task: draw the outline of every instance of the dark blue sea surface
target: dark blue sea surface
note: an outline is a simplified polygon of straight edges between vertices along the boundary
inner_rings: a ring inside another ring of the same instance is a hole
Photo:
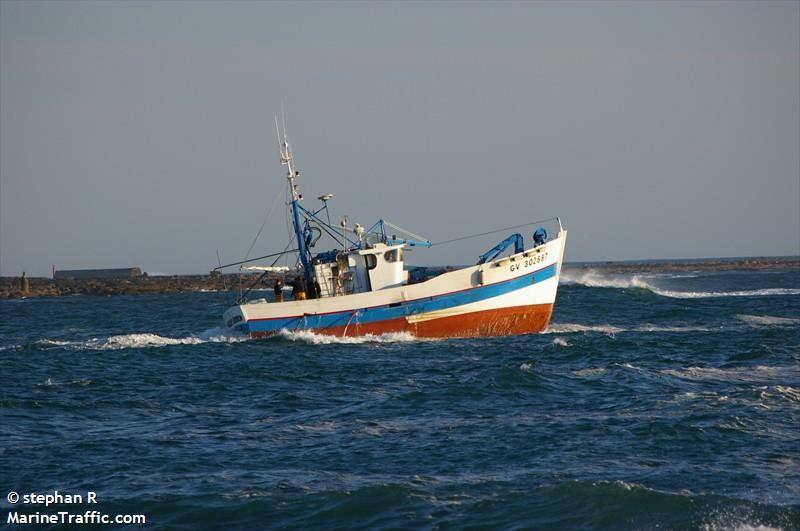
[[[10,514],[100,511],[106,514],[144,514],[151,528],[436,529],[800,529],[800,270],[635,274],[565,273],[549,331],[543,334],[501,338],[453,340],[417,340],[404,334],[346,340],[292,332],[261,341],[226,336],[219,328],[225,293],[100,297],[84,296],[0,301],[0,516],[5,526]],[[97,504],[47,506],[8,502],[7,493],[53,493],[97,492]]]

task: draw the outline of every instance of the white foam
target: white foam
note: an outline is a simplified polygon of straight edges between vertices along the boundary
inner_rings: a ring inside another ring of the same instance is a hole
[[[588,325],[573,323],[551,323],[543,333],[554,334],[589,333],[600,333],[613,336],[620,333],[633,332],[660,332],[675,333],[706,332],[719,330],[722,328],[712,328],[700,326],[664,326],[649,324],[644,324],[631,328],[624,328],[609,324],[604,324]]]
[[[603,273],[592,270],[579,274],[574,274],[566,273],[562,275],[561,280],[563,284],[576,284],[591,287],[625,289],[643,289],[651,291],[658,294],[675,293],[682,293],[680,292],[671,292],[667,290],[663,290],[652,284],[651,280],[655,275],[625,274],[615,274]]]
[[[784,386],[778,385],[773,389],[780,395],[786,398],[791,401],[800,403],[800,388],[789,386]]]
[[[645,289],[662,296],[672,298],[686,299],[707,298],[736,297],[775,296],[792,295],[796,295],[800,294],[800,289],[790,288],[772,288],[748,290],[722,291],[682,291],[665,289],[657,286],[643,276],[633,275],[630,281],[630,287]]]
[[[543,333],[561,334],[574,333],[580,333],[597,332],[612,335],[626,331],[626,329],[621,328],[611,325],[606,324],[594,325],[588,325],[569,323],[551,323]]]
[[[653,490],[641,484],[637,483],[629,483],[622,480],[615,480],[613,483],[618,486],[622,487],[625,490],[629,491],[634,490],[638,490],[653,491]]]
[[[104,340],[97,340],[96,348],[100,350],[115,350],[129,348],[143,348],[182,344],[196,344],[204,342],[197,337],[175,338],[164,337],[156,334],[145,333],[139,334],[131,334],[112,336]]]
[[[734,509],[728,513],[727,512],[717,513],[715,512],[708,516],[699,528],[703,531],[783,531],[782,527],[775,527],[757,522],[758,518],[751,514],[750,509],[738,510]]]
[[[579,370],[573,372],[573,374],[580,377],[597,376],[603,374],[607,372],[607,368],[588,368]]]
[[[675,333],[698,332],[707,332],[721,329],[719,328],[715,329],[713,328],[698,326],[662,326],[647,324],[643,324],[632,330],[639,332],[660,332]]]
[[[672,298],[686,299],[705,298],[738,297],[780,296],[793,295],[800,295],[800,289],[790,288],[775,288],[720,292],[687,292],[667,290],[653,287],[646,288],[659,295]]]
[[[49,346],[67,346],[72,344],[72,342],[66,341],[53,340],[45,338],[39,340],[34,343],[35,345],[48,347]]]
[[[744,322],[751,326],[757,327],[764,326],[789,326],[800,325],[800,319],[796,318],[788,318],[769,316],[761,316],[740,314],[735,316],[739,320]]]
[[[739,523],[732,525],[728,523],[725,523],[720,525],[714,524],[707,524],[700,528],[704,530],[715,531],[717,530],[722,531],[783,531],[783,528],[779,528],[760,524],[755,524]]]
[[[762,380],[766,379],[769,380],[797,370],[793,367],[769,366],[756,366],[753,367],[717,368],[691,367],[676,369],[667,369],[660,371],[663,374],[691,380],[747,381]]]
[[[351,344],[374,343],[396,343],[417,341],[418,339],[412,334],[405,332],[388,333],[377,335],[368,334],[361,336],[347,336],[345,337],[321,334],[306,330],[292,331],[285,329],[280,329],[278,336],[291,341],[302,342],[312,344]]]
[[[580,273],[575,273],[568,271],[564,271],[560,278],[560,283],[568,285],[576,284],[590,287],[615,288],[628,288],[635,287],[632,280],[638,276],[619,274],[607,274],[598,272],[594,270],[590,270]]]
[[[246,336],[230,334],[220,327],[214,327],[196,335],[178,338],[167,337],[151,333],[139,333],[115,335],[104,338],[94,338],[82,341],[66,341],[46,339],[39,340],[35,344],[45,346],[63,347],[75,350],[119,350],[131,348],[145,348],[160,347],[172,345],[193,345],[212,342],[236,342],[248,340]]]
[[[553,343],[554,345],[566,347],[570,345],[567,340],[560,337],[557,337],[553,339]]]
[[[331,433],[336,431],[339,429],[339,425],[335,422],[331,421],[323,421],[318,423],[306,424],[295,424],[294,428],[300,431],[318,433]]]
[[[232,332],[229,330],[222,327],[213,327],[197,335],[198,338],[204,342],[214,342],[235,343],[249,340],[249,337],[245,335]]]
[[[80,386],[84,387],[92,384],[92,380],[89,379],[73,380],[66,382],[59,382],[55,381],[49,376],[45,381],[39,384],[36,384],[37,387],[65,386]]]
[[[566,285],[575,284],[591,287],[626,289],[636,288],[648,290],[655,294],[671,298],[688,299],[700,298],[733,297],[776,296],[795,295],[800,295],[800,288],[772,288],[749,290],[725,291],[720,292],[710,291],[680,291],[661,288],[653,284],[652,279],[659,275],[617,274],[607,274],[592,270],[579,273],[572,273],[566,270],[561,277],[561,282]],[[693,275],[669,275],[669,278],[685,278]]]

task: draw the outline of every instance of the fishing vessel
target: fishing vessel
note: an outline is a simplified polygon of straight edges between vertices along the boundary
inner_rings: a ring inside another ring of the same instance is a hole
[[[328,203],[333,194],[320,195],[321,206],[313,210],[304,206],[297,181],[300,175],[296,168],[285,125],[276,119],[281,164],[287,167],[288,206],[293,228],[293,239],[284,251],[215,268],[219,269],[276,256],[273,266],[265,266],[263,276],[273,271],[277,259],[290,252],[297,256],[293,277],[293,296],[276,286],[274,299],[248,299],[254,290],[241,291],[237,303],[224,312],[223,321],[228,330],[256,338],[273,335],[283,330],[342,336],[357,336],[404,332],[421,337],[466,337],[511,335],[541,332],[547,328],[555,301],[567,234],[558,217],[485,232],[481,236],[503,230],[528,229],[513,233],[479,256],[476,265],[458,268],[429,268],[404,266],[404,250],[430,247],[446,242],[432,242],[382,219],[367,229],[357,223],[350,227],[346,216],[338,225],[331,224]],[[323,237],[333,241],[335,248],[318,252]],[[522,232],[528,232],[528,245]]]

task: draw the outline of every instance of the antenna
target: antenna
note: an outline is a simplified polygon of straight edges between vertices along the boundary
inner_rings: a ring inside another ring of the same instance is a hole
[[[283,129],[283,135],[285,139],[286,137],[286,127],[285,114],[284,103],[282,100],[281,105],[281,113]]]
[[[280,163],[283,164],[283,148],[281,140],[281,135],[278,122],[278,118],[276,114],[275,116],[276,136],[276,137],[279,149],[279,153]]]
[[[275,117],[276,129],[279,139],[280,163],[287,166],[287,179],[291,189],[292,199],[290,203],[292,212],[292,217],[300,262],[304,271],[304,275],[308,283],[312,280],[312,274],[309,253],[304,240],[303,227],[301,223],[301,208],[298,203],[302,198],[297,185],[295,183],[295,177],[299,176],[300,172],[295,169],[293,157],[286,130],[286,125],[285,114],[282,103],[281,108],[281,122],[279,126],[278,116]]]
[[[341,219],[340,225],[342,229],[342,235],[343,249],[346,253],[348,251],[347,244],[346,234],[346,230],[348,219],[346,215],[345,215],[342,220]]]
[[[329,193],[318,197],[319,200],[323,202],[324,208],[326,212],[328,223],[328,225],[331,225],[330,216],[327,203],[332,197],[333,199],[333,194]]]
[[[288,140],[288,136],[286,130],[285,116],[282,110],[281,122],[279,126],[278,116],[275,117],[276,129],[278,136],[278,141],[280,156],[280,164],[287,166],[287,178],[290,182],[293,202],[297,200],[301,197],[297,188],[294,182],[294,178],[299,175],[299,171],[295,170],[292,151]]]

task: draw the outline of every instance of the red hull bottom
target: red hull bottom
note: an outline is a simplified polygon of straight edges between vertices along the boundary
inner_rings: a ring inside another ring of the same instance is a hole
[[[391,333],[406,332],[418,337],[435,338],[477,337],[516,335],[542,332],[548,325],[553,309],[553,304],[541,304],[486,310],[410,323],[404,318],[361,324],[355,323],[345,326],[309,330],[317,334],[339,336],[353,336],[376,335]],[[272,336],[274,332],[252,332],[251,338]]]

